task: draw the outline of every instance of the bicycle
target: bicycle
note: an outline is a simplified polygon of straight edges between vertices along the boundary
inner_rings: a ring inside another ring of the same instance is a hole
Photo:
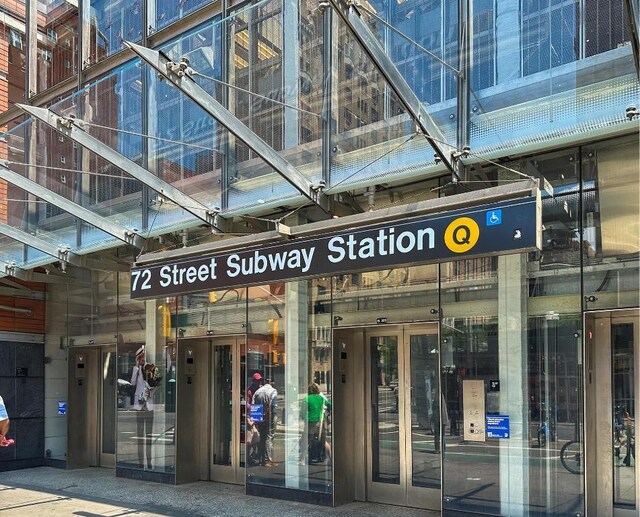
[[[581,442],[572,440],[563,445],[560,452],[560,457],[562,465],[570,472],[574,474],[582,474],[584,471],[584,450]]]

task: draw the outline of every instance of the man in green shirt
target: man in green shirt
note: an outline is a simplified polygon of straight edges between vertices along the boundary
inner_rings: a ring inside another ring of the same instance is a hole
[[[310,454],[309,462],[320,462],[324,461],[324,454],[330,462],[331,456],[331,448],[326,438],[326,431],[327,429],[325,413],[330,411],[331,403],[324,395],[320,393],[319,387],[314,383],[309,385],[308,389],[308,393],[302,402],[301,411],[301,417],[304,423],[304,430],[299,444],[300,450],[300,465],[306,464],[306,458],[308,453]]]

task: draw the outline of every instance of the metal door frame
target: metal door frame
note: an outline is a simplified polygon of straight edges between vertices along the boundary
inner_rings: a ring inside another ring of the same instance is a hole
[[[210,350],[209,405],[210,412],[208,440],[211,444],[208,461],[209,467],[209,479],[213,481],[244,485],[246,476],[246,468],[240,465],[241,431],[241,400],[242,396],[241,361],[243,344],[246,352],[246,342],[245,335],[231,335],[227,336],[218,336],[209,338]],[[213,464],[213,435],[215,415],[213,409],[213,397],[214,363],[215,357],[214,346],[229,346],[232,365],[232,419],[231,466]]]
[[[585,466],[587,491],[587,513],[594,515],[607,515],[617,517],[635,516],[640,508],[640,470],[636,461],[636,509],[613,508],[613,451],[612,440],[613,426],[611,418],[613,414],[612,399],[612,390],[611,325],[618,323],[634,323],[635,398],[636,402],[635,417],[637,422],[640,402],[640,309],[635,309],[616,309],[584,312],[583,335],[588,338],[590,332],[594,332],[593,338],[586,342],[586,350],[587,360],[585,364],[585,420],[587,424],[585,435],[585,448],[586,462]],[[598,323],[606,325],[601,334],[593,331]],[[608,415],[605,419],[601,415]]]
[[[441,510],[441,489],[421,487],[414,487],[411,483],[413,468],[411,406],[411,395],[405,398],[405,439],[406,477],[407,481],[406,488],[406,501],[408,506]],[[403,326],[404,341],[406,382],[409,389],[404,393],[410,393],[411,385],[411,356],[410,339],[412,335],[435,335],[439,344],[440,329],[438,323],[416,325],[407,325]],[[436,371],[438,400],[438,407],[441,415],[438,420],[441,426],[440,433],[440,482],[442,487],[442,462],[444,447],[442,442],[446,436],[442,427],[442,409],[441,405],[443,400],[442,385],[442,369],[440,361],[440,353],[438,353]]]
[[[411,404],[410,335],[433,334],[439,337],[439,326],[437,322],[425,322],[413,324],[386,325],[380,328],[373,328],[364,332],[364,355],[366,367],[365,407],[366,433],[366,481],[367,501],[423,508],[441,509],[441,489],[420,488],[411,486],[411,477],[413,472],[411,442]],[[376,482],[372,480],[372,408],[371,391],[372,387],[370,337],[394,336],[398,337],[398,404],[400,479],[399,485]],[[438,356],[438,392],[441,397],[440,360]]]
[[[97,456],[100,467],[115,469],[116,462],[117,440],[117,402],[118,398],[117,369],[117,348],[115,342],[114,344],[102,345],[97,346],[99,357],[99,366],[102,371],[104,366],[103,359],[103,354],[109,353],[113,353],[114,361],[115,381],[114,385],[115,395],[114,399],[115,403],[113,408],[114,416],[114,446],[115,450],[113,454],[103,453],[103,449],[104,399],[104,380],[101,375],[98,390],[98,401],[99,411],[97,435]]]

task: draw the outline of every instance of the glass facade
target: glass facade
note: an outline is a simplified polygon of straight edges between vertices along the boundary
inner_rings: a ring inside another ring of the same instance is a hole
[[[118,404],[116,430],[116,464],[118,468],[133,469],[169,475],[160,479],[171,479],[175,472],[175,434],[176,420],[175,389],[176,367],[176,335],[171,323],[175,318],[175,305],[169,300],[152,300],[143,302],[130,300],[128,296],[129,274],[118,274],[118,284],[120,301],[118,321],[117,350]]]
[[[239,6],[156,45],[174,59],[188,58],[197,83],[316,185],[324,181],[327,194],[340,194],[393,180],[410,182],[443,173],[427,141],[418,135],[402,104],[340,18],[321,10],[313,1],[291,6],[278,0],[264,0],[255,4]],[[473,60],[469,125],[473,170],[486,168],[494,158],[527,154],[563,142],[635,130],[634,122],[625,116],[625,107],[636,99],[639,91],[625,13],[619,3],[578,1],[554,3],[524,2],[519,10],[510,2],[473,2]],[[82,91],[50,106],[57,113],[81,117],[93,136],[209,207],[229,216],[269,211],[284,203],[303,203],[301,193],[193,102],[137,60],[92,79],[89,71],[81,73]],[[450,3],[413,1],[390,4],[369,3],[363,6],[363,18],[440,129],[444,144],[455,145],[457,138],[458,12]],[[141,41],[185,14],[214,8],[206,2],[187,2],[170,8],[161,2],[127,4],[91,2],[87,10],[62,2],[39,5],[37,58],[32,92],[44,93],[75,75],[77,49],[85,49],[84,67],[123,57],[124,40]],[[198,226],[198,220],[162,196],[147,191],[125,173],[48,129],[20,126],[6,132],[11,151],[19,149],[13,169],[27,163],[58,168],[70,199],[94,206],[99,213],[128,229],[152,236]],[[37,226],[65,226],[67,244],[78,251],[117,246],[120,242],[82,224],[75,228],[62,217],[65,208],[53,208]],[[24,60],[29,36],[12,31],[9,35],[9,60]],[[543,174],[532,161],[518,172]],[[285,49],[285,33],[297,43]],[[78,16],[88,28],[78,31]],[[482,171],[472,181],[483,181]],[[88,175],[88,167],[101,173]]]
[[[134,178],[123,164],[115,165],[35,118],[12,118],[0,138],[0,165],[62,197],[38,198],[24,182],[0,182],[0,221],[56,247],[50,254],[8,236],[0,237],[0,259],[10,268],[44,268],[58,280],[69,266],[72,280],[50,299],[54,332],[72,349],[103,345],[102,395],[115,377],[117,397],[102,396],[102,405],[116,405],[115,434],[104,431],[103,452],[114,456],[118,472],[168,482],[180,481],[178,386],[194,375],[179,359],[189,339],[212,355],[207,365],[212,451],[199,478],[208,479],[221,467],[239,468],[232,482],[246,482],[247,492],[333,504],[343,487],[334,452],[344,446],[345,400],[338,396],[350,381],[341,363],[356,350],[361,382],[354,389],[366,425],[356,433],[361,443],[364,481],[354,489],[355,497],[403,493],[394,503],[421,506],[422,493],[434,494],[444,510],[502,515],[584,514],[589,472],[567,468],[561,452],[586,442],[585,314],[640,306],[639,156],[637,116],[626,108],[638,101],[640,90],[624,3],[611,0],[473,0],[469,114],[460,109],[459,13],[455,3],[436,0],[366,1],[358,7],[363,20],[440,131],[436,145],[456,147],[464,139],[458,121],[466,118],[471,153],[463,158],[468,178],[455,184],[399,98],[340,15],[312,0],[296,3],[274,0],[220,5],[202,0],[116,2],[90,1],[17,3],[21,21],[3,26],[7,87],[0,91],[0,110],[28,99],[62,117],[73,117],[88,135],[220,215],[226,235],[214,231],[163,192]],[[129,298],[130,266],[144,253],[183,247],[324,217],[301,191],[240,138],[126,48],[125,41],[144,43],[176,60],[188,59],[191,80],[345,211],[375,211],[505,184],[525,176],[548,180],[555,191],[542,193],[542,247],[536,252],[342,274],[331,277],[248,286],[141,301]],[[632,329],[619,322],[612,335],[614,406],[634,406]],[[482,385],[484,415],[508,427],[508,435],[478,440],[468,394]],[[122,229],[120,238],[69,213],[76,204]],[[122,251],[124,232],[147,239],[142,249]],[[75,267],[60,259],[66,250],[78,255]],[[632,425],[614,410],[613,420],[626,430]]]

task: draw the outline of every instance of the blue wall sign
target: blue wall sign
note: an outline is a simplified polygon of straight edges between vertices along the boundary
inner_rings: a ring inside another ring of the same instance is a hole
[[[261,404],[252,404],[250,407],[249,415],[251,419],[255,422],[262,422],[264,419],[263,405]]]
[[[510,438],[510,423],[508,415],[488,415],[486,418],[486,434],[487,438],[491,438],[506,439]]]
[[[67,404],[66,401],[58,401],[58,412],[57,410],[58,415],[66,415],[67,408]]]

